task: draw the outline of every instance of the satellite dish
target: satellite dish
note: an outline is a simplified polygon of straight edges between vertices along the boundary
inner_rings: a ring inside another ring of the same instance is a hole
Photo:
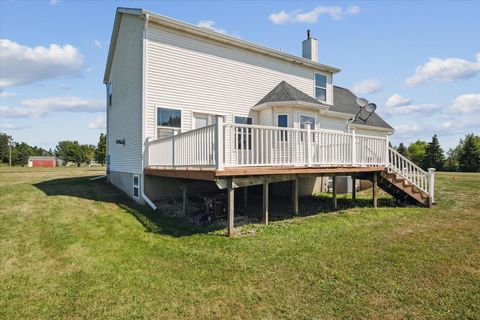
[[[366,111],[369,113],[373,113],[376,109],[377,107],[375,103],[368,103],[365,108],[365,112]]]
[[[368,102],[366,99],[362,98],[358,98],[357,97],[356,102],[361,108],[365,108],[363,107],[367,106]]]

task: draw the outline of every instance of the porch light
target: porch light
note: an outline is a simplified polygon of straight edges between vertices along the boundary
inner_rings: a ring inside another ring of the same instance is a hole
[[[355,120],[359,119],[363,121],[365,123],[369,118],[375,111],[377,107],[375,103],[370,103],[364,98],[357,98],[356,101],[357,105],[361,108],[360,109],[355,116]],[[365,119],[360,117],[359,114],[364,110],[368,115]]]

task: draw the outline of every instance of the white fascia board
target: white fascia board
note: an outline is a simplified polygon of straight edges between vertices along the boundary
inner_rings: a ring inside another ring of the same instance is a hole
[[[387,128],[370,126],[366,125],[356,124],[350,124],[350,127],[353,129],[364,129],[377,131],[384,132],[387,134],[394,134],[392,133],[396,130]]]
[[[263,110],[268,108],[283,107],[298,107],[309,108],[317,110],[326,110],[330,107],[328,105],[318,104],[306,102],[296,101],[280,101],[278,102],[268,102],[252,107],[251,110],[258,111]]]
[[[320,111],[321,114],[334,117],[345,119],[351,119],[355,117],[355,115],[351,115],[353,114],[339,112],[327,110],[323,111],[324,110]]]

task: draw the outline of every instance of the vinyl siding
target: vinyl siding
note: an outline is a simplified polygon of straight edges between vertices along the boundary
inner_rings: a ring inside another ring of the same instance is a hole
[[[146,89],[146,137],[156,138],[156,107],[175,108],[182,108],[182,131],[193,129],[192,116],[193,112],[216,114],[251,116],[257,123],[258,115],[250,109],[283,79],[300,90],[312,96],[314,91],[314,73],[312,69],[235,47],[216,43],[212,41],[149,23],[147,33],[146,64],[147,62]],[[328,102],[332,103],[332,94],[331,75],[327,74],[328,84]]]
[[[110,79],[112,86],[112,106],[107,108],[107,147],[110,158],[110,170],[135,173],[140,173],[142,169],[142,76],[143,44],[143,32],[144,22],[139,18],[125,13],[122,18],[111,68]],[[116,139],[125,139],[126,145],[116,144]]]

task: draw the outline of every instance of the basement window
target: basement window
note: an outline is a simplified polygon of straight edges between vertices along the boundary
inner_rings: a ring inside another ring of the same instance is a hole
[[[327,78],[324,74],[315,73],[315,98],[320,101],[326,101],[326,88]]]
[[[139,199],[139,175],[133,175],[133,196],[135,199]]]

